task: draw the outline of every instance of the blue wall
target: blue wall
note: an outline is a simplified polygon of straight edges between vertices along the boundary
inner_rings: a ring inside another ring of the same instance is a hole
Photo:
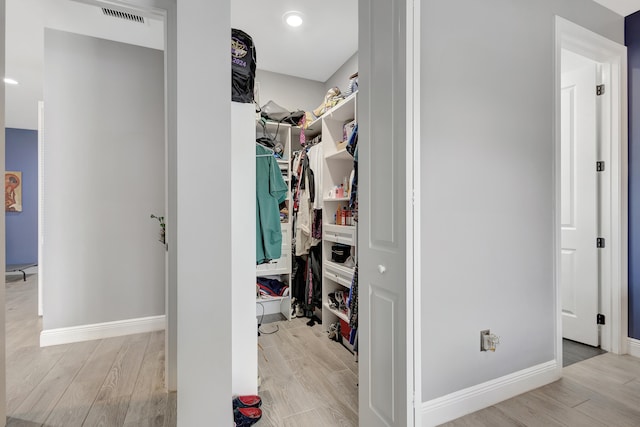
[[[629,336],[640,340],[640,11],[625,18],[625,42],[628,54],[628,79],[629,137],[629,243],[629,257],[628,261],[629,275]]]
[[[5,170],[22,171],[22,200],[23,212],[6,212],[6,264],[15,264],[37,263],[38,257],[38,143],[37,131],[20,129],[7,128],[5,131],[6,143],[5,155],[6,153]]]

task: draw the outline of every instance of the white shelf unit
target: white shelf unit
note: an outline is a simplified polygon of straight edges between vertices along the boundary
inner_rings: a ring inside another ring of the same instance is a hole
[[[349,206],[349,194],[345,193],[343,197],[338,197],[330,190],[343,184],[345,179],[350,187],[350,179],[353,168],[353,158],[345,149],[346,143],[343,131],[344,124],[353,121],[357,117],[356,104],[357,93],[352,95],[326,113],[321,117],[322,125],[322,141],[324,154],[322,191],[323,195],[323,258],[322,299],[322,315],[323,325],[326,331],[335,320],[341,319],[341,328],[349,324],[348,311],[341,311],[330,307],[328,294],[343,291],[344,297],[348,297],[354,273],[354,268],[332,261],[332,246],[338,244],[349,245],[352,258],[357,259],[357,227],[353,225],[337,225],[334,215],[340,206],[341,210]],[[343,344],[352,351],[352,347],[343,335]]]
[[[256,277],[265,277],[277,279],[289,286],[289,291],[287,295],[282,297],[260,297],[256,292],[256,316],[260,319],[262,315],[270,315],[280,313],[287,320],[291,320],[291,258],[292,254],[291,243],[291,210],[293,205],[291,198],[291,173],[290,168],[292,137],[292,125],[266,122],[266,135],[261,123],[256,122],[256,134],[257,138],[265,136],[273,139],[282,145],[283,149],[281,157],[277,162],[288,188],[286,203],[289,211],[285,220],[281,221],[282,233],[282,250],[281,257],[268,263],[256,265]]]

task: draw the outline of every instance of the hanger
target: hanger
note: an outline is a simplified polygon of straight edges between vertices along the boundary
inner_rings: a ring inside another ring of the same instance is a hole
[[[260,146],[266,150],[269,151],[269,154],[256,154],[256,158],[265,157],[273,157],[275,153],[272,149],[265,146],[257,142],[256,141],[256,145]]]

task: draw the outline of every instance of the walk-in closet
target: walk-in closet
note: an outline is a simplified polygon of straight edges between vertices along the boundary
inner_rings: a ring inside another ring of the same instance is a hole
[[[284,1],[270,2],[268,6],[256,0],[243,0],[232,6],[232,65],[249,69],[254,59],[256,67],[253,88],[254,103],[237,95],[235,101],[254,106],[250,119],[234,119],[233,126],[250,126],[253,139],[236,143],[249,144],[256,157],[246,160],[255,165],[256,254],[246,253],[255,259],[255,280],[242,285],[253,288],[257,342],[257,393],[261,398],[259,426],[308,425],[358,425],[358,195],[357,191],[358,131],[358,76],[357,1],[329,1],[314,5],[291,5]],[[251,394],[251,380],[244,387],[236,381],[234,394]],[[232,113],[241,109],[246,118],[247,105],[232,108]],[[234,85],[242,86],[244,81],[241,77]]]

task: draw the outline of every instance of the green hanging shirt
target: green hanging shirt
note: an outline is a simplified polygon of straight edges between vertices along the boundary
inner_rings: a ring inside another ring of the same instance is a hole
[[[281,257],[282,237],[279,204],[286,200],[288,189],[276,160],[273,156],[271,151],[260,145],[256,144],[256,256],[257,264],[261,264]]]

